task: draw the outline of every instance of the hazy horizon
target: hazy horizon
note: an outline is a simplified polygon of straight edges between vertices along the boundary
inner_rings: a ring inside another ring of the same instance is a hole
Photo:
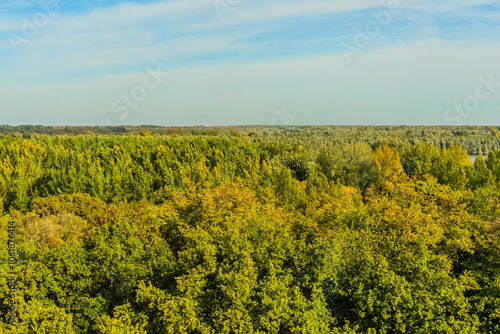
[[[345,0],[337,1],[315,0],[307,2],[293,0],[281,5],[260,0],[246,1],[205,0],[185,1],[120,1],[20,0],[0,4],[0,75],[1,123],[13,125],[25,124],[90,126],[97,125],[223,126],[236,125],[500,125],[500,109],[500,3],[496,1],[413,1]]]

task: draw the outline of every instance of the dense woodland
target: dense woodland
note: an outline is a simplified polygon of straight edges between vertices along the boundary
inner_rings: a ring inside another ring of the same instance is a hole
[[[399,145],[425,143],[444,149],[452,145],[460,145],[471,155],[484,155],[493,150],[500,150],[500,127],[486,126],[465,126],[461,127],[447,126],[264,126],[182,127],[140,126],[42,126],[26,125],[16,126],[0,125],[0,134],[10,134],[27,138],[37,138],[40,134],[51,135],[73,135],[90,134],[113,135],[149,135],[231,137],[249,137],[252,142],[268,142],[294,144],[298,142],[305,146],[319,146],[329,144],[339,144],[359,142],[364,142],[373,147],[381,145]]]
[[[119,134],[97,134],[96,128],[86,128],[79,134],[44,134],[44,128],[1,128],[0,144],[0,260],[0,333],[197,333],[347,333],[500,333],[500,138],[496,127],[445,128],[417,127],[263,127],[167,129],[126,128]],[[16,222],[17,271],[16,303],[17,325],[10,325],[7,241],[9,221]],[[488,155],[471,162],[467,154]]]

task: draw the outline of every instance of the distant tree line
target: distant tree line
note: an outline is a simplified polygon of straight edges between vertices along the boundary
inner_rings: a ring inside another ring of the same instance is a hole
[[[201,126],[189,127],[135,126],[52,126],[30,125],[11,126],[3,125],[0,129],[0,134],[28,138],[36,138],[41,135],[66,135],[70,136],[90,134],[109,135],[123,135],[188,136],[247,137],[256,142],[266,142],[299,143],[307,147],[320,145],[365,142],[373,148],[382,145],[413,145],[420,142],[430,144],[442,150],[453,145],[459,145],[466,149],[469,155],[485,155],[491,151],[500,149],[500,127],[486,126],[463,126],[459,127],[449,126],[237,126],[205,127]]]

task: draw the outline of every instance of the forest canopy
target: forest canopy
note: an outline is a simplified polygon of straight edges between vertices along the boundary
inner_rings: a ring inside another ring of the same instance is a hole
[[[185,129],[126,128],[119,134],[98,134],[95,128],[72,134],[44,133],[44,127],[8,129],[0,137],[0,243],[4,246],[0,253],[0,333],[444,333],[500,333],[500,141],[497,128],[475,127],[454,128],[424,127],[256,127]],[[11,287],[8,242],[16,241],[15,294]],[[15,305],[16,322],[12,325],[11,305]]]
[[[452,145],[460,145],[471,155],[477,155],[486,154],[490,151],[500,149],[500,127],[490,126],[230,126],[208,127],[201,126],[187,127],[167,127],[146,125],[140,126],[57,126],[23,125],[18,126],[0,125],[0,134],[7,135],[21,136],[25,138],[37,137],[41,135],[67,135],[71,136],[89,134],[114,135],[153,135],[186,136],[248,137],[254,142],[266,142],[293,143],[299,142],[303,145],[311,145],[336,144],[360,142],[365,142],[371,146],[385,144],[398,145],[422,143],[427,143],[442,149]]]

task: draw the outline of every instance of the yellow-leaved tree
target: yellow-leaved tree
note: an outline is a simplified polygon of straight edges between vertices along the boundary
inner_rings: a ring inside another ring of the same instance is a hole
[[[395,151],[390,147],[382,146],[377,149],[374,153],[374,161],[376,177],[375,178],[375,186],[380,189],[384,189],[391,186],[395,182],[401,179],[404,174],[400,159],[399,153]]]

